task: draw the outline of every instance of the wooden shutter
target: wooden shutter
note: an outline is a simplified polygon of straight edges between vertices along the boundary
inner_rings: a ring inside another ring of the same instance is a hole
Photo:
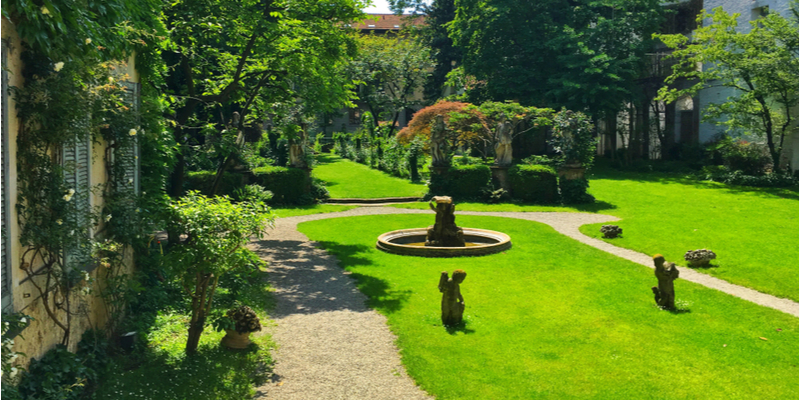
[[[92,143],[90,134],[86,133],[75,138],[74,143],[66,143],[62,149],[62,158],[66,188],[75,190],[72,200],[76,206],[79,226],[85,227],[86,231],[77,233],[76,240],[66,244],[65,262],[69,268],[84,266],[89,260],[91,253],[89,239],[92,234],[89,215],[91,211],[91,177]]]
[[[8,77],[5,66],[3,65],[1,78],[2,86],[0,96],[2,99],[2,134],[0,143],[2,147],[0,163],[2,167],[2,173],[0,176],[0,189],[2,192],[2,206],[0,206],[0,219],[2,222],[2,236],[0,239],[0,246],[2,246],[2,259],[0,259],[2,266],[0,272],[2,279],[2,285],[0,289],[2,293],[2,309],[5,311],[7,307],[13,308],[12,301],[11,262],[10,239],[8,230],[9,226],[10,206],[8,178],[7,174],[10,167],[8,148],[9,141],[8,128],[8,88],[7,81]],[[1,48],[3,61],[7,60],[7,51],[6,42],[2,40]]]
[[[139,139],[140,132],[134,138],[134,144],[131,148],[119,149],[122,151],[115,151],[114,157],[124,163],[125,167],[125,175],[120,187],[126,190],[131,190],[135,193],[139,194],[139,172],[140,168],[138,139]],[[136,116],[137,125],[139,120],[140,100],[140,84],[126,81],[121,83],[125,88],[124,100],[129,105]],[[135,128],[140,131],[138,127],[131,127]]]

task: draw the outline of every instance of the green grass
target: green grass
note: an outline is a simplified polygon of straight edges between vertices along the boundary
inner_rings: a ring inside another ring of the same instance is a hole
[[[696,270],[727,281],[798,302],[798,194],[794,191],[775,189],[733,187],[711,182],[701,182],[659,173],[616,173],[600,174],[590,180],[590,193],[614,207],[600,212],[620,217],[622,221],[615,223],[623,228],[623,236],[617,239],[603,239],[615,245],[648,254],[662,253],[668,260],[686,266],[683,256],[686,251],[704,248],[714,251],[717,255],[710,268],[700,268]],[[581,226],[583,234],[602,239],[599,230],[602,224]]]
[[[376,236],[389,230],[428,226],[432,217],[425,215],[385,215],[332,219],[302,223],[299,230],[336,255],[358,281],[358,288],[369,297],[369,305],[387,316],[407,370],[421,387],[439,399],[632,398],[691,398],[718,399],[741,398],[798,398],[798,319],[686,281],[675,281],[678,313],[657,309],[650,289],[656,282],[652,270],[566,238],[545,225],[513,219],[460,216],[459,225],[504,231],[510,235],[515,246],[504,253],[479,258],[431,259],[390,255],[374,249]],[[436,288],[440,271],[464,268],[468,275],[461,288],[466,301],[465,325],[453,328],[442,327],[439,318],[440,295]]]
[[[107,371],[103,375],[92,398],[96,400],[158,399],[183,400],[238,400],[252,397],[255,393],[255,387],[265,382],[271,370],[272,361],[270,351],[275,345],[264,331],[251,333],[252,344],[246,349],[238,350],[227,349],[219,343],[226,332],[217,332],[208,324],[204,330],[196,354],[189,356],[184,353],[187,337],[189,314],[180,300],[159,312],[154,321],[145,328],[146,341],[138,345],[133,353],[120,355],[113,358]],[[216,307],[223,311],[233,305],[234,298],[254,309],[264,326],[270,323],[266,310],[273,304],[265,278],[266,272],[262,271],[250,277],[249,282],[257,282],[248,285],[238,281],[223,282],[231,286],[236,286],[236,292],[224,287],[218,287],[215,296]]]
[[[372,169],[367,166],[330,154],[316,156],[319,163],[313,170],[313,176],[325,182],[332,198],[362,198],[407,197],[422,197],[427,191],[427,185],[420,183],[413,183],[408,180],[394,177],[382,172]]]
[[[608,170],[601,170],[590,178],[590,191],[597,199],[597,203],[570,207],[512,204],[457,203],[457,211],[594,212],[617,216],[623,220],[614,223],[623,228],[623,236],[616,239],[603,239],[599,231],[602,224],[584,225],[580,230],[586,235],[605,240],[615,245],[648,254],[661,253],[669,260],[685,266],[683,255],[689,250],[707,248],[715,252],[718,257],[709,268],[701,268],[697,270],[727,281],[798,302],[798,249],[797,242],[798,220],[798,195],[795,190],[733,187],[717,183],[687,179],[676,174],[623,172]],[[427,203],[393,205],[399,208],[428,209]]]

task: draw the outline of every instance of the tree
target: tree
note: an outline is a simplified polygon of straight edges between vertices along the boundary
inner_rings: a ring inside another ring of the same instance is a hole
[[[429,56],[429,48],[405,35],[390,36],[369,35],[357,36],[358,55],[351,63],[349,69],[351,78],[360,83],[359,96],[362,101],[366,102],[373,117],[375,126],[379,125],[379,119],[392,120],[388,135],[392,134],[401,111],[422,103],[421,99],[415,94],[425,81],[433,64]]]
[[[247,202],[233,205],[227,197],[208,198],[196,192],[191,192],[171,205],[171,229],[185,235],[185,239],[168,253],[166,262],[175,276],[180,278],[184,289],[191,299],[191,317],[186,348],[187,353],[195,352],[204,329],[206,317],[211,311],[215,292],[219,278],[227,272],[245,265],[261,263],[257,255],[244,247],[252,235],[260,236],[273,224],[274,217],[269,209],[261,202]]]
[[[770,14],[756,21],[750,21],[751,29],[746,33],[737,31],[739,14],[730,15],[719,7],[710,14],[703,12],[698,17],[698,22],[710,17],[711,23],[694,30],[691,40],[684,35],[654,35],[675,51],[671,54],[678,62],[670,76],[666,80],[667,85],[684,78],[694,81],[691,87],[683,89],[664,87],[659,90],[659,98],[671,102],[683,96],[693,96],[703,89],[711,87],[723,87],[733,89],[736,95],[728,97],[725,101],[709,105],[704,111],[704,118],[727,128],[728,132],[752,134],[765,138],[776,170],[780,165],[780,157],[786,135],[797,126],[798,82],[798,28],[797,13],[794,21],[789,21],[777,14]]]
[[[644,60],[644,54],[650,47],[650,36],[658,28],[663,11],[659,0],[545,0],[533,2],[522,0],[456,0],[456,17],[449,27],[450,36],[462,51],[464,72],[485,83],[485,91],[490,99],[499,101],[515,100],[524,105],[589,111],[594,114],[617,110],[634,90],[633,81],[639,76]]]
[[[183,147],[172,175],[172,197],[181,196],[186,159],[187,145],[205,140],[200,132],[218,130],[218,137],[235,110],[240,114],[238,126],[226,130],[228,135],[239,136],[244,126],[266,116],[274,103],[302,101],[308,111],[328,111],[350,104],[353,85],[339,72],[342,62],[353,55],[355,46],[342,25],[364,18],[360,9],[364,4],[359,0],[334,0],[323,3],[308,0],[178,1],[165,4],[163,16],[170,35],[161,53],[167,67],[163,71],[163,86],[169,110],[166,116],[171,122],[176,141]],[[230,155],[215,161],[225,164]]]

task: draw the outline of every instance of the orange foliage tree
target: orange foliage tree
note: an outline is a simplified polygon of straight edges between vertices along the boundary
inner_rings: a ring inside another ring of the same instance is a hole
[[[404,145],[408,145],[416,136],[421,136],[427,141],[430,137],[430,125],[436,115],[443,115],[446,123],[449,121],[449,114],[452,112],[460,112],[472,104],[461,102],[440,101],[433,105],[424,108],[416,112],[407,127],[403,128],[396,136],[397,140]]]

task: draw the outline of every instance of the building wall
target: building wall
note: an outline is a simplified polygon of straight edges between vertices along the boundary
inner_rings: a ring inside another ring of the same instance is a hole
[[[18,239],[20,230],[16,216],[15,207],[17,196],[17,137],[19,130],[16,105],[12,96],[3,93],[8,109],[8,148],[6,152],[9,168],[5,171],[8,178],[8,194],[7,198],[10,203],[11,214],[7,220],[7,233],[10,239],[10,270],[11,304],[5,305],[3,312],[21,312],[31,316],[34,320],[29,327],[24,330],[21,337],[15,338],[14,351],[25,353],[27,357],[20,357],[17,362],[26,366],[31,358],[38,358],[62,341],[63,332],[48,316],[37,289],[27,280],[25,271],[19,268],[23,249]],[[85,306],[80,315],[74,316],[69,349],[74,352],[83,332],[92,327],[101,327],[107,322],[107,311],[103,302],[96,295],[85,296]],[[20,59],[22,48],[19,38],[10,22],[4,19],[2,25],[2,38],[8,45],[8,56],[4,63],[8,73],[8,86],[24,86],[22,75],[23,65]],[[92,165],[90,174],[92,187],[106,182],[108,178],[105,166],[106,144],[94,142],[92,148]],[[117,67],[120,76],[127,73],[130,80],[139,80],[132,57],[128,62]],[[100,267],[89,273],[96,281],[95,285],[102,285],[105,269]],[[92,207],[102,207],[104,198],[98,193],[94,193],[90,201]],[[133,268],[132,256],[128,255],[122,273],[130,273]],[[75,303],[80,295],[74,293],[72,300]]]

